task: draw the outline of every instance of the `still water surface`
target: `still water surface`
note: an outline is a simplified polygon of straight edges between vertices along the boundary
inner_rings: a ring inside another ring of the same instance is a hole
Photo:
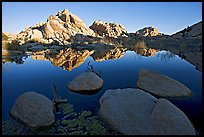
[[[166,55],[170,53],[167,51],[161,51],[157,52],[154,56],[150,57],[143,56],[132,51],[127,51],[123,57],[115,60],[106,60],[101,62],[97,62],[90,56],[86,59],[84,63],[70,71],[64,70],[60,67],[56,67],[48,60],[34,60],[29,56],[23,59],[25,63],[19,64],[8,62],[2,65],[2,120],[4,121],[9,118],[9,112],[11,108],[15,102],[16,98],[23,93],[29,91],[34,91],[44,95],[53,101],[53,81],[57,87],[60,97],[67,98],[69,103],[73,105],[76,112],[83,110],[89,110],[95,113],[97,112],[99,98],[103,95],[104,91],[108,89],[127,88],[135,88],[138,77],[139,70],[143,68],[146,69],[162,73],[182,83],[188,87],[192,92],[192,96],[185,98],[166,98],[169,100],[175,105],[183,111],[189,118],[197,129],[200,129],[201,122],[202,116],[202,73],[194,68],[195,67],[188,62],[181,58],[176,55],[170,56]],[[78,75],[88,70],[89,65],[93,65],[94,71],[101,73],[101,77],[104,81],[104,84],[101,90],[91,94],[87,95],[88,94],[75,93],[68,90],[66,86],[70,81]]]

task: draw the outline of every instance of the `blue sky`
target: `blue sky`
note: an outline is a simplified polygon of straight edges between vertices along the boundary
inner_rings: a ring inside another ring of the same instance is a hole
[[[125,27],[128,32],[134,32],[140,29],[148,26],[152,26],[156,27],[161,32],[167,34],[172,34],[176,32],[194,24],[202,20],[202,2],[2,2],[2,32],[18,33],[26,27],[32,26],[39,22],[44,22],[47,20],[48,16],[52,14],[56,15],[58,11],[62,10],[66,8],[74,14],[81,18],[88,27],[96,20],[102,20],[108,22],[113,22],[121,24]]]

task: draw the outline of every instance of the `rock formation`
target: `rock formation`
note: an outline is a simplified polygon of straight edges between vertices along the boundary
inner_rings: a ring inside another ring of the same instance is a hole
[[[78,51],[71,48],[67,48],[69,49],[65,49],[58,51],[60,52],[53,56],[48,56],[45,58],[49,59],[54,66],[59,66],[66,70],[70,71],[79,66],[85,61],[88,56],[94,53],[94,51],[84,50],[79,51],[78,49]]]
[[[125,28],[120,24],[114,23],[109,23],[99,20],[98,21],[94,21],[94,22],[90,27],[92,30],[100,36],[105,37],[103,36],[113,37],[115,38],[123,34],[126,34],[127,32]]]
[[[95,73],[91,72],[87,72],[83,73],[79,75],[75,78],[69,83],[68,83],[67,87],[72,91],[92,91],[97,90],[101,88],[103,84],[103,80],[98,76]]]
[[[24,93],[18,97],[10,112],[10,115],[16,119],[18,119],[28,126],[31,127],[36,128],[40,128],[44,127],[49,126],[54,123],[55,117],[53,113],[54,105],[53,107],[52,101],[43,95],[39,94],[35,92],[26,92]]]
[[[98,112],[100,117],[109,124],[112,128],[121,133],[125,135],[195,135],[195,130],[193,126],[190,121],[182,111],[166,99],[157,99],[151,95],[139,89],[125,88],[127,89],[122,89],[106,90],[104,94],[101,97],[99,101],[100,107]]]
[[[139,74],[137,83],[137,87],[138,87],[148,92],[158,96],[165,97],[181,97],[190,96],[191,94],[191,90],[189,89],[181,83],[165,75],[160,74],[155,72],[148,71],[148,70],[143,69],[139,71]]]
[[[46,22],[39,23],[34,26],[27,28],[23,31],[18,34],[17,37],[18,42],[22,45],[23,44],[30,41],[34,41],[42,43],[56,43],[60,45],[65,45],[69,43],[69,39],[77,34],[82,34],[86,36],[88,35],[93,36],[95,35],[93,31],[94,30],[89,29],[80,18],[73,14],[69,11],[65,9],[62,11],[60,11],[56,14],[58,15],[50,15],[47,20]]]
[[[151,36],[157,36],[162,34],[158,32],[157,28],[153,27],[146,27],[144,28],[139,30],[135,32],[135,35],[140,36],[144,36],[144,37],[149,36],[153,37]]]
[[[177,38],[183,38],[183,37],[187,38],[189,37],[194,38],[198,38],[202,39],[202,21],[201,21],[197,23],[178,32],[172,35],[172,37]]]
[[[110,60],[115,60],[123,57],[127,49],[128,48],[124,48],[114,47],[115,48],[112,48],[108,49],[110,48],[105,49],[101,48],[95,49],[95,50],[94,54],[91,55],[95,61],[100,62],[101,62],[105,60],[112,59]]]

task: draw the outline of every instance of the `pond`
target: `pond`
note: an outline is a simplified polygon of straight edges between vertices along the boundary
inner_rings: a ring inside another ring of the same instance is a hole
[[[64,63],[63,66],[57,65],[53,65],[53,60],[34,58],[36,57],[30,56],[24,57],[22,64],[17,64],[14,62],[6,62],[2,64],[2,121],[9,120],[9,113],[17,97],[23,93],[29,91],[34,91],[44,95],[53,101],[53,84],[54,82],[59,92],[59,96],[67,99],[69,104],[72,104],[75,111],[79,112],[82,110],[88,110],[97,115],[98,106],[98,102],[100,98],[107,89],[128,88],[136,88],[136,83],[138,79],[138,72],[142,68],[158,72],[166,75],[182,83],[192,91],[192,96],[184,98],[166,98],[169,100],[186,114],[197,130],[201,130],[202,118],[202,72],[198,71],[193,65],[176,55],[168,51],[161,50],[150,56],[144,56],[134,51],[127,50],[122,57],[97,61],[93,56],[87,56],[80,64],[69,69],[65,69],[70,67],[68,63]],[[65,86],[78,75],[82,73],[90,70],[90,68],[101,76],[104,81],[103,87],[99,91],[90,93],[80,93],[69,91],[69,89]]]

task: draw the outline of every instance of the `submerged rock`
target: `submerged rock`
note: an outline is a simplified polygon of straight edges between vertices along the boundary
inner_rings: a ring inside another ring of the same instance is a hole
[[[165,99],[157,99],[151,95],[139,89],[125,88],[127,89],[122,89],[108,90],[103,94],[99,101],[100,107],[98,112],[100,117],[109,124],[112,128],[121,133],[127,135],[158,135],[156,134],[165,135],[178,135],[176,134],[185,135],[195,135],[195,131],[193,127],[188,119],[182,111]]]
[[[54,106],[53,105],[52,101],[47,98],[46,96],[39,94],[35,92],[26,92],[19,96],[16,101],[10,112],[10,115],[16,119],[17,119],[21,121],[27,125],[27,126],[35,128],[39,128],[48,126],[54,123],[55,117],[53,113]]]
[[[83,73],[79,75],[75,78],[69,83],[68,83],[67,87],[69,87],[67,88],[73,91],[84,91],[97,90],[101,88],[103,84],[103,80],[98,76],[95,73],[91,72],[85,72],[87,73]]]
[[[138,79],[137,83],[137,87],[138,87],[148,92],[158,96],[165,97],[181,97],[190,96],[191,94],[191,93],[190,89],[189,89],[181,83],[167,76],[157,73],[142,69],[143,70],[140,70]]]

